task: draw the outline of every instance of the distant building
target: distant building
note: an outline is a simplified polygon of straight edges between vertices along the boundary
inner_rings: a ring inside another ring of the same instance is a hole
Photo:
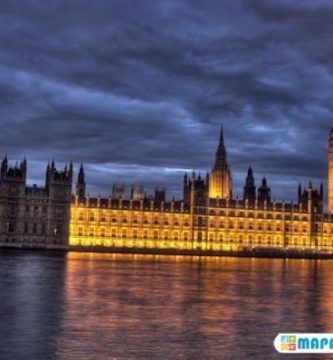
[[[39,247],[58,248],[66,248],[68,244],[70,215],[72,174],[72,164],[62,171],[58,171],[55,166],[54,162],[47,166],[45,186],[41,187],[34,186],[30,187],[26,185],[27,163],[25,159],[11,168],[8,164],[7,156],[2,161],[1,165],[0,184],[0,243],[11,246]]]
[[[166,201],[166,192],[164,188],[155,188],[155,195],[147,197],[142,186],[133,185],[129,198],[125,194],[125,186],[115,184],[109,197],[92,197],[86,194],[86,182],[83,165],[80,168],[74,194],[71,197],[72,177],[72,164],[61,171],[56,170],[54,163],[47,167],[45,188],[26,187],[26,169],[27,165],[25,160],[13,167],[8,167],[7,157],[3,159],[1,167],[0,192],[0,246],[17,246],[82,249],[93,250],[170,253],[221,254],[228,252],[249,252],[255,255],[264,252],[280,251],[286,253],[290,252],[333,254],[333,132],[330,133],[329,152],[328,213],[324,213],[324,196],[322,183],[319,189],[315,189],[311,183],[304,188],[300,185],[297,192],[298,197],[296,202],[280,202],[272,201],[271,190],[265,177],[261,181],[257,189],[253,170],[250,166],[245,180],[243,198],[235,199],[232,195],[232,176],[226,153],[222,130],[213,167],[204,177],[195,173],[183,175],[183,200]]]

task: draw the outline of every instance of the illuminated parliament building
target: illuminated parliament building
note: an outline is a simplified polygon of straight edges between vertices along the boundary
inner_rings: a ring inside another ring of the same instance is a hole
[[[0,247],[18,247],[120,252],[210,255],[222,255],[226,254],[245,255],[310,256],[314,255],[333,256],[333,129],[330,133],[328,157],[328,196],[327,211],[324,211],[324,199],[323,184],[316,190],[310,183],[307,188],[298,187],[297,202],[279,202],[271,200],[271,190],[265,177],[261,180],[260,187],[256,188],[253,172],[250,166],[245,180],[243,198],[233,198],[231,169],[228,163],[222,129],[212,169],[203,177],[194,173],[185,175],[183,181],[183,200],[166,201],[165,189],[156,187],[154,197],[146,197],[143,187],[133,186],[129,197],[125,197],[125,188],[114,184],[110,197],[92,197],[86,194],[86,181],[83,167],[81,164],[73,195],[72,191],[73,165],[67,165],[63,170],[58,170],[53,162],[46,167],[45,187],[26,186],[26,160],[9,167],[7,156],[2,160],[0,184]]]

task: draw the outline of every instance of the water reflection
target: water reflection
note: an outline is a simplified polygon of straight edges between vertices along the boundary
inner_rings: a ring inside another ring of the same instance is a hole
[[[332,279],[333,261],[180,257],[173,257],[154,255],[121,255],[68,253],[66,257],[17,252],[0,255],[0,321],[0,348],[4,348],[7,359],[19,359],[29,346],[25,359],[59,359],[63,360],[90,359],[263,359],[283,359],[273,348],[272,342],[278,332],[333,332],[332,304],[333,300]],[[314,355],[301,359],[317,359]]]
[[[59,331],[60,319],[59,314],[63,313],[64,295],[64,266],[66,262],[65,258],[21,252],[7,252],[0,252],[0,359],[41,359],[45,358],[52,359],[57,347],[57,340],[60,336]],[[50,354],[46,358],[45,354]]]

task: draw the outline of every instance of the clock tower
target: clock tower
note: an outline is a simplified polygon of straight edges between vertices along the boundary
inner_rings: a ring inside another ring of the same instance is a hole
[[[331,128],[329,136],[328,160],[328,213],[332,215],[333,213],[333,128]]]

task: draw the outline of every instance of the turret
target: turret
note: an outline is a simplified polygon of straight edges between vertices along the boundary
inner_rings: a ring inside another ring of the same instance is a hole
[[[299,196],[299,201],[303,206],[303,208],[310,212],[314,212],[321,213],[323,210],[323,187],[321,183],[319,191],[318,190],[313,188],[312,182],[310,180],[308,187],[309,188],[304,188],[303,192]],[[301,188],[299,185],[299,192]]]
[[[244,200],[248,200],[250,202],[254,202],[256,199],[256,191],[255,182],[252,169],[251,166],[250,166],[248,170],[247,176],[244,188]]]
[[[188,177],[186,172],[184,175],[183,186],[183,200],[185,204],[188,204],[190,200],[189,197],[189,191],[190,189]]]
[[[265,200],[268,204],[271,200],[271,189],[268,187],[266,178],[265,177],[262,179],[262,183],[258,190],[258,201],[261,202],[265,202]]]
[[[208,188],[207,179],[202,178],[200,174],[197,177],[195,173],[193,170],[191,178],[189,180],[187,174],[184,175],[184,204],[191,205],[195,205],[204,204],[207,197]]]
[[[17,182],[21,182],[24,183],[26,182],[27,170],[27,162],[25,158],[24,159],[24,160],[20,162],[16,161],[15,165],[10,167],[8,165],[8,160],[6,155],[2,160],[1,165],[1,181],[10,180]]]
[[[205,181],[206,180],[202,179],[200,173],[197,177],[194,172],[193,172],[192,178],[189,183],[189,199],[190,205],[204,205],[207,197],[208,185]]]
[[[125,186],[123,185],[113,184],[112,191],[112,198],[115,199],[119,200],[124,198],[125,190]]]
[[[76,185],[76,197],[77,195],[79,199],[83,199],[85,197],[86,191],[86,187],[85,176],[83,166],[81,163],[78,175],[78,179]]]
[[[2,180],[5,176],[7,172],[8,166],[8,161],[7,156],[5,156],[2,161],[1,164],[1,178]]]
[[[7,156],[5,156],[2,161],[1,164],[0,192],[0,196],[6,196],[9,194],[14,197],[19,198],[24,198],[25,194],[26,181],[27,173],[27,163],[25,157],[24,160],[19,162],[17,160],[14,166],[9,166]]]
[[[159,187],[155,188],[155,201],[160,202],[164,202],[165,200],[165,196],[166,192],[165,188],[157,188]]]
[[[51,163],[51,167],[48,163],[46,171],[46,188],[51,198],[69,198],[71,194],[72,190],[72,186],[73,170],[72,164],[68,167],[67,163],[63,170],[57,170],[54,160]]]
[[[298,201],[300,204],[301,200],[302,194],[302,189],[301,184],[299,184],[298,189]]]
[[[136,200],[136,201],[140,200],[144,200],[145,197],[144,188],[142,185],[133,185],[131,191],[131,200]]]

